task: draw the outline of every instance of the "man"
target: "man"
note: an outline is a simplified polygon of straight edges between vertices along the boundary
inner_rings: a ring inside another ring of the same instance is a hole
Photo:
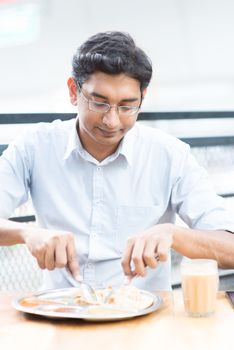
[[[136,286],[149,290],[170,289],[170,248],[190,258],[215,258],[221,267],[234,268],[234,236],[230,231],[234,231],[234,221],[224,208],[221,200],[214,192],[207,179],[205,171],[199,167],[191,155],[186,144],[156,129],[136,124],[137,117],[152,74],[151,63],[143,51],[137,47],[130,35],[119,32],[106,32],[92,36],[79,49],[73,59],[73,73],[68,82],[71,103],[77,108],[78,117],[67,122],[56,121],[50,124],[43,123],[13,142],[0,159],[0,212],[1,218],[0,245],[25,243],[45,273],[44,288],[70,286],[66,267],[76,279],[84,278],[92,286],[117,285],[123,281],[123,276],[142,276],[132,280]],[[27,200],[29,190],[34,205],[39,228],[13,223],[7,220],[15,208]],[[174,224],[176,212],[190,228],[179,227]]]

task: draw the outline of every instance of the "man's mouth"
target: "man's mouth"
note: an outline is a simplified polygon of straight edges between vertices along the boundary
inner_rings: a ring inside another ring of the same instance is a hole
[[[108,137],[109,135],[109,137],[114,136],[118,133],[119,133],[120,129],[114,130],[108,130],[100,128],[97,129],[101,132],[101,134]]]

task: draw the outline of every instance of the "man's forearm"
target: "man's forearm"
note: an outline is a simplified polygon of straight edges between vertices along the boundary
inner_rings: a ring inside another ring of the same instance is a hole
[[[0,218],[0,246],[7,246],[16,244],[25,243],[24,239],[23,232],[25,228],[25,224],[13,222],[5,219]]]
[[[218,230],[195,230],[181,227],[173,225],[173,241],[172,248],[181,254],[190,258],[208,258],[217,260],[219,267],[224,268],[234,268],[234,234],[226,231]]]

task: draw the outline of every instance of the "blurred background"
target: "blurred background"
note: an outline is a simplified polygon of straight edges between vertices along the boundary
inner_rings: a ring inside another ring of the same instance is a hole
[[[101,0],[97,1],[87,0],[0,0],[0,82],[1,112],[63,112],[72,111],[68,98],[66,82],[71,70],[71,62],[72,56],[78,46],[90,36],[100,31],[117,30],[129,32],[135,40],[138,46],[142,47],[151,59],[154,67],[154,75],[143,109],[148,111],[191,110],[234,110],[234,23],[233,19],[234,9],[234,0],[144,0],[121,0],[115,1]]]
[[[116,1],[100,0],[96,2],[91,0],[0,0],[0,118],[4,118],[3,113],[64,113],[75,112],[74,107],[70,105],[66,83],[71,71],[71,59],[76,50],[88,37],[101,31],[118,30],[130,33],[138,45],[145,51],[152,61],[154,72],[142,110],[154,112],[197,111],[234,111],[234,19],[234,0],[228,0],[133,0],[120,0]],[[224,147],[205,147],[192,150],[196,157],[209,173],[218,193],[234,192],[234,145]],[[234,136],[234,116],[233,118],[190,120],[163,120],[149,123],[179,137],[224,136]],[[0,123],[0,143],[6,144],[16,137],[23,129],[31,125],[5,125]],[[16,253],[10,255],[2,248],[0,255],[8,267],[15,271],[16,265],[26,271],[20,259],[17,264],[9,259]],[[0,269],[0,285],[4,283],[8,287],[16,284],[16,277],[9,279]],[[225,199],[227,205],[234,214],[234,197]],[[16,212],[26,214],[33,209],[29,205]],[[179,277],[177,272],[174,277],[175,284]],[[18,274],[19,284],[23,277]]]

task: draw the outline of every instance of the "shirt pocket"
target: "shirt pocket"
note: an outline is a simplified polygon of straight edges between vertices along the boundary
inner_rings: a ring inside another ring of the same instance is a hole
[[[116,249],[118,253],[122,254],[126,246],[127,239],[132,236],[156,224],[158,220],[158,212],[159,206],[129,206],[123,205],[117,207],[116,224]]]

